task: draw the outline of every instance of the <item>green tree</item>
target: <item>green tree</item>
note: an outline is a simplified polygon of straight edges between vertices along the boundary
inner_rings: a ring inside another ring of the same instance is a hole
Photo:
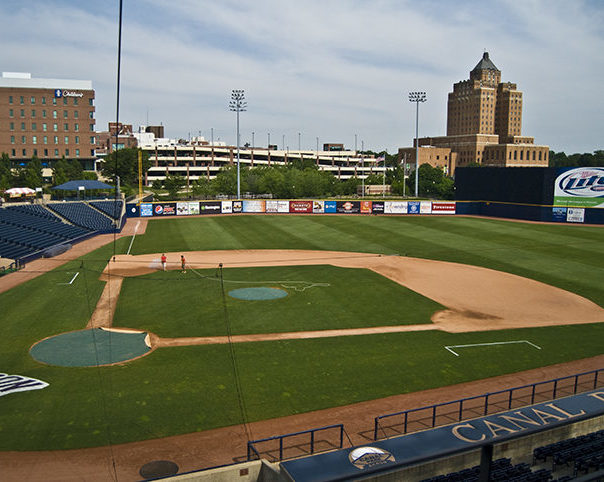
[[[53,172],[53,185],[57,186],[62,184],[70,180],[69,173],[70,167],[68,162],[64,157],[54,163],[52,168]]]
[[[138,185],[138,148],[128,148],[115,151],[106,156],[102,165],[101,171],[102,175],[116,182],[116,176],[119,176],[122,184],[131,186]],[[144,175],[150,167],[151,163],[148,152],[142,150],[142,175]]]
[[[192,183],[192,191],[195,197],[211,198],[214,195],[213,190],[212,182],[204,176],[201,177]]]
[[[186,183],[186,179],[182,176],[178,175],[168,175],[164,181],[164,185],[168,192],[171,199],[176,199],[178,196],[178,192],[184,187]]]
[[[42,187],[44,182],[42,175],[42,163],[36,156],[32,156],[31,160],[29,161],[27,165],[24,169],[24,177],[25,185],[33,189],[38,187]]]
[[[11,168],[11,164],[10,159],[7,153],[3,153],[0,157],[0,190],[5,190],[11,187],[11,183],[13,176]]]
[[[234,195],[237,193],[237,170],[236,166],[229,166],[220,170],[214,180],[213,185],[214,189],[217,194]],[[246,192],[247,188],[244,181],[245,179],[245,168],[240,168],[240,174],[241,184],[240,188],[241,192]]]

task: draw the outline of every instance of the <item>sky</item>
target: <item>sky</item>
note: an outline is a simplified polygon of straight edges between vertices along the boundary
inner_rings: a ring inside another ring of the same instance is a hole
[[[122,46],[119,121],[134,125],[164,125],[167,138],[187,138],[200,135],[231,144],[236,144],[236,114],[228,109],[232,89],[244,89],[248,109],[240,114],[241,141],[265,147],[270,133],[271,144],[292,149],[316,149],[317,143],[343,143],[348,149],[362,148],[393,153],[400,147],[413,145],[416,106],[407,100],[409,91],[426,91],[427,101],[419,106],[419,136],[445,136],[447,95],[455,83],[467,78],[486,50],[502,75],[502,81],[516,83],[524,96],[522,134],[535,137],[535,143],[569,154],[604,149],[604,3],[600,0],[326,0],[177,0],[123,0]],[[116,102],[119,0],[3,0],[0,4],[0,71],[32,73],[32,77],[91,80],[95,89],[97,130],[107,130],[107,123],[116,119]]]

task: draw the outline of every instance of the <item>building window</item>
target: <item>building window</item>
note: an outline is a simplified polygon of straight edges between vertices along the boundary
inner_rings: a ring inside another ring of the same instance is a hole
[[[63,105],[68,105],[68,99],[65,97],[63,97]]]
[[[32,142],[33,144],[37,144],[37,136],[33,136],[32,138]]]
[[[16,151],[15,149],[11,149],[11,154],[13,157],[16,156]]]
[[[57,99],[55,98],[53,98],[53,103],[52,101],[53,105],[57,105]]]
[[[11,104],[12,106],[13,102],[13,97],[11,94],[8,99],[9,99],[9,104]]]
[[[24,131],[25,129],[25,123],[22,122],[21,125],[21,130]]]
[[[37,125],[36,123],[32,123],[32,129],[33,131],[37,130]]]
[[[10,138],[11,144],[14,144],[15,142],[15,137],[13,134]]]
[[[69,125],[70,124],[66,123],[64,125],[64,131],[66,131],[66,133],[69,129]]]
[[[9,117],[13,117],[14,116],[14,112],[13,109],[9,109]]]
[[[44,151],[44,157],[48,157],[48,149],[45,148]]]
[[[53,110],[53,119],[57,119],[57,111],[55,110]]]
[[[21,117],[25,117],[25,110],[23,109],[20,110],[20,115]]]
[[[13,131],[14,129],[14,122],[10,122],[10,130]]]
[[[93,100],[91,97],[89,100],[89,105],[92,106],[93,106]]]
[[[59,153],[59,150],[57,149],[55,149],[54,152],[55,157],[58,157]]]
[[[94,119],[94,111],[90,111],[89,113],[89,117],[90,119]]]
[[[94,130],[94,124],[90,124],[89,126],[90,130],[90,132],[93,132]]]
[[[514,160],[517,160],[517,152],[518,151],[514,150],[513,155]]]
[[[56,132],[58,131],[58,126],[55,122],[53,125],[53,131]]]
[[[58,144],[58,136],[54,136],[53,138],[54,142],[54,144]]]
[[[75,136],[75,144],[79,144],[79,136]]]
[[[74,111],[74,118],[77,119],[79,118],[79,115],[78,111]]]
[[[69,144],[69,138],[68,136],[64,136],[64,142],[65,144]]]
[[[538,157],[539,161],[543,160],[542,159],[542,153],[540,150]]]
[[[46,98],[44,95],[41,99],[41,103],[44,105],[46,105]]]
[[[24,103],[24,96],[20,96],[20,104],[23,105]]]
[[[91,152],[91,156],[94,157],[95,155],[95,151],[96,150],[92,149],[89,151]]]
[[[46,136],[43,137],[43,142],[44,144],[48,144],[48,137]]]
[[[77,123],[74,124],[74,129],[76,132],[79,131],[79,124]]]
[[[22,155],[25,157],[28,155],[26,154],[27,152],[25,148],[23,149],[22,150]]]
[[[78,149],[76,149],[75,152],[76,157],[79,157],[80,155],[80,150]]]
[[[36,103],[35,97],[32,96],[30,99],[30,102],[32,105]]]
[[[35,118],[36,116],[36,110],[34,109],[32,109],[31,114],[31,116]]]
[[[42,110],[42,117],[45,118],[46,118],[46,110]]]
[[[21,138],[22,144],[26,144],[26,136],[22,136]]]
[[[36,156],[38,155],[38,151],[35,147],[33,150],[33,155]]]
[[[45,123],[43,123],[42,126],[43,131],[46,132],[47,130],[47,124]]]
[[[90,144],[95,144],[95,136],[91,136],[90,139]]]
[[[74,98],[73,101],[74,105],[76,105],[77,107],[78,103],[78,98]]]
[[[66,110],[62,111],[64,112],[64,119],[67,119],[68,117],[68,111]]]
[[[69,156],[69,149],[67,149],[69,148],[65,149],[65,155],[68,156]]]

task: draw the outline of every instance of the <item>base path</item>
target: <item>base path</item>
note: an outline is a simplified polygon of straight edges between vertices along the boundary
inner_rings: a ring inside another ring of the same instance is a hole
[[[231,342],[242,342],[325,337],[439,329],[451,333],[602,322],[604,318],[604,309],[579,295],[530,279],[490,269],[462,264],[405,257],[363,253],[322,251],[278,250],[235,250],[174,253],[167,253],[169,269],[180,269],[180,254],[185,254],[189,268],[198,269],[216,268],[221,263],[225,268],[234,267],[289,266],[296,265],[330,265],[347,268],[362,268],[369,269],[447,307],[432,316],[433,324],[409,325],[343,330],[331,330],[270,334],[236,335],[231,338]],[[119,294],[122,278],[154,272],[161,268],[160,261],[161,253],[134,256],[118,254],[107,266],[102,275],[108,282],[88,326],[111,326],[114,311]],[[199,337],[163,339],[153,335],[152,340],[153,347],[222,343],[228,343],[227,337]]]

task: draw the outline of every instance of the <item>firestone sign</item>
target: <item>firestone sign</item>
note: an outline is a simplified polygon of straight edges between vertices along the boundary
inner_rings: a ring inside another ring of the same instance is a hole
[[[54,94],[55,94],[55,98],[68,97],[75,97],[82,98],[84,94],[81,92],[71,91],[60,89],[55,89]]]

